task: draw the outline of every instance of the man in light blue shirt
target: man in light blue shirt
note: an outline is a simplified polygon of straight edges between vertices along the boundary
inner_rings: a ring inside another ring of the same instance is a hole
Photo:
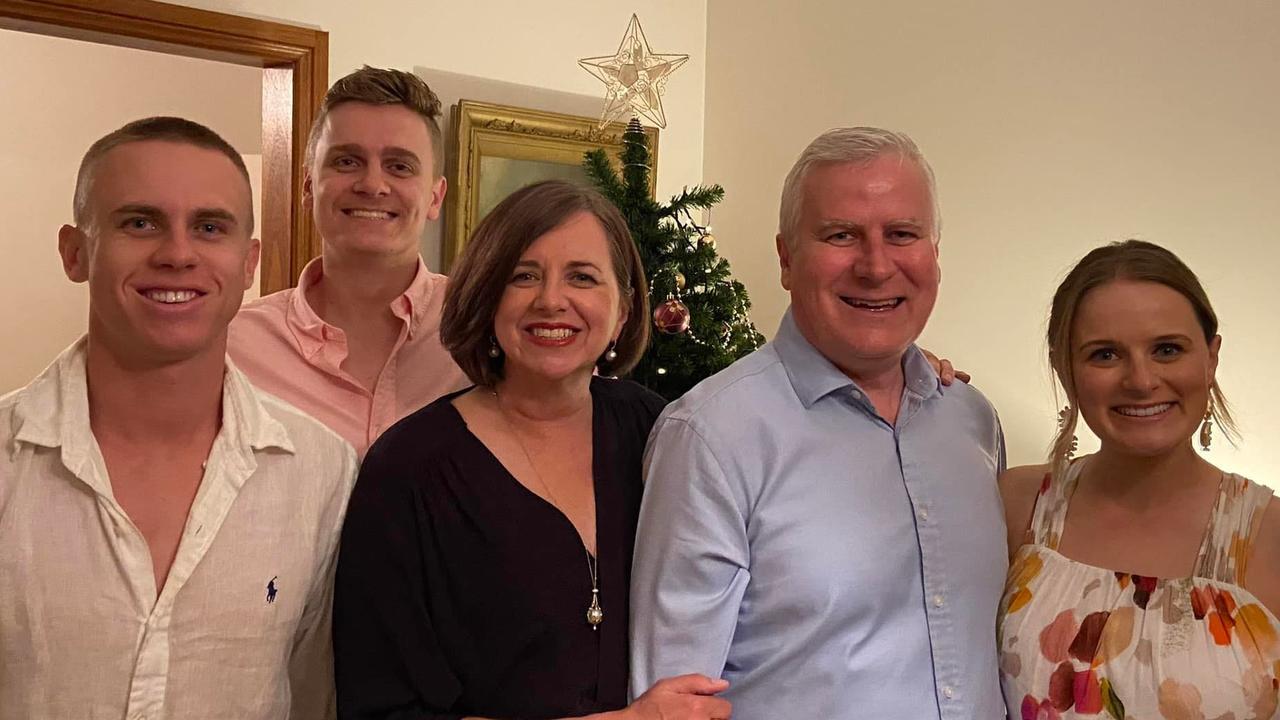
[[[1004,464],[1002,435],[995,411],[981,394],[964,383],[944,387],[916,345],[937,296],[939,220],[932,172],[910,137],[872,127],[825,132],[804,151],[784,183],[777,248],[791,305],[773,342],[699,385],[664,411],[650,439],[646,462],[646,485],[635,549],[632,594],[632,688],[648,688],[657,678],[694,671],[727,679],[734,720],[817,718],[1004,718],[996,664],[995,621],[1006,570],[1005,529],[995,481]]]

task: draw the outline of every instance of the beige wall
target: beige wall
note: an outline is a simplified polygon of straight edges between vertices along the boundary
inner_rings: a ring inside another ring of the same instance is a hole
[[[1280,350],[1272,304],[1280,261],[1280,52],[1280,5],[1259,0],[1222,3],[1156,1],[1049,3],[984,0],[959,4],[912,0],[890,3],[848,3],[837,0],[774,3],[709,0],[705,178],[726,185],[727,197],[713,218],[720,247],[752,294],[757,324],[771,335],[785,307],[773,247],[780,182],[804,144],[828,127],[870,123],[905,130],[916,138],[937,170],[944,216],[942,297],[923,341],[969,370],[1002,414],[1013,464],[1039,460],[1055,426],[1041,337],[1048,300],[1063,272],[1088,249],[1105,241],[1138,236],[1173,248],[1200,274],[1222,318],[1223,350],[1219,379],[1238,409],[1246,437],[1239,452],[1217,443],[1212,460],[1272,485],[1280,481],[1279,378],[1272,365]]]
[[[154,114],[176,114],[210,125],[244,153],[255,183],[261,167],[260,71],[237,66],[0,30],[0,96],[8,101],[0,117],[0,142],[6,162],[0,177],[0,216],[7,219],[0,237],[0,338],[5,338],[0,356],[0,394],[25,384],[86,329],[87,306],[85,287],[66,280],[55,249],[58,227],[71,220],[71,201],[79,160],[92,141],[131,120]]]
[[[543,89],[599,97],[603,106],[603,85],[576,64],[578,58],[611,54],[616,50],[632,13],[638,14],[653,50],[660,53],[688,53],[692,59],[669,80],[664,102],[669,127],[661,135],[662,160],[658,178],[659,195],[678,193],[682,185],[698,183],[702,176],[703,104],[706,31],[706,0],[608,0],[586,3],[573,0],[481,0],[473,2],[453,0],[372,0],[364,3],[345,0],[180,0],[183,5],[315,27],[329,32],[331,81],[365,64],[418,71],[430,82],[432,69]]]

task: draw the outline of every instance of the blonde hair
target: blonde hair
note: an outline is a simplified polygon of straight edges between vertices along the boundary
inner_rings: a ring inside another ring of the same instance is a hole
[[[1189,301],[1207,342],[1211,342],[1218,332],[1218,318],[1197,276],[1173,252],[1152,243],[1131,239],[1096,248],[1084,256],[1069,272],[1057,289],[1052,300],[1046,335],[1051,366],[1069,403],[1050,451],[1050,460],[1055,477],[1065,469],[1079,418],[1072,372],[1071,336],[1078,307],[1086,295],[1095,288],[1117,280],[1136,280],[1161,284],[1179,293]],[[1208,407],[1229,441],[1235,443],[1239,433],[1228,403],[1215,378],[1210,387]]]
[[[803,209],[803,187],[805,178],[815,166],[841,163],[866,164],[884,155],[896,155],[915,162],[925,175],[933,208],[934,241],[939,240],[941,229],[941,217],[933,170],[913,140],[904,133],[873,127],[852,127],[829,130],[816,138],[804,149],[784,180],[779,213],[779,230],[789,246],[793,244]]]

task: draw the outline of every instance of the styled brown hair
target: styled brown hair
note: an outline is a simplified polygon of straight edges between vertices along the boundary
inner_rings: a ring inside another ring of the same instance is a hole
[[[441,113],[441,103],[438,97],[423,80],[412,73],[399,70],[376,68],[365,65],[360,69],[345,76],[334,83],[327,92],[310,130],[306,152],[306,166],[313,164],[316,148],[321,130],[328,115],[335,107],[352,101],[373,105],[401,105],[418,114],[425,121],[431,141],[433,160],[433,177],[439,177],[442,171],[444,150],[442,144],[442,134],[438,119]]]
[[[211,129],[201,124],[183,118],[166,116],[156,116],[133,121],[99,139],[90,146],[83,157],[78,171],[73,198],[73,217],[78,226],[86,226],[89,221],[87,214],[88,199],[98,163],[111,149],[127,144],[146,141],[161,141],[185,144],[218,152],[226,156],[243,177],[250,206],[249,216],[245,220],[250,235],[253,231],[253,195],[247,169],[242,157],[228,142]]]
[[[623,375],[632,369],[646,350],[649,337],[649,310],[648,289],[642,263],[627,225],[618,209],[595,190],[561,180],[547,180],[528,185],[505,198],[480,222],[451,273],[440,330],[441,341],[464,372],[478,385],[491,387],[503,377],[504,357],[489,357],[497,310],[514,268],[528,247],[538,238],[557,227],[578,212],[590,212],[604,228],[613,270],[623,303],[630,303],[628,317],[613,349],[618,356],[609,363],[602,357],[597,364],[604,374]]]
[[[1218,318],[1197,276],[1173,252],[1152,243],[1131,239],[1094,249],[1083,257],[1064,278],[1053,297],[1047,329],[1050,363],[1068,399],[1069,406],[1052,446],[1051,459],[1055,476],[1065,468],[1079,415],[1075,402],[1075,390],[1072,374],[1072,333],[1075,315],[1082,300],[1093,289],[1116,280],[1132,280],[1158,283],[1176,291],[1189,301],[1208,344],[1218,333]],[[1240,435],[1226,399],[1215,378],[1209,391],[1209,409],[1230,441]]]

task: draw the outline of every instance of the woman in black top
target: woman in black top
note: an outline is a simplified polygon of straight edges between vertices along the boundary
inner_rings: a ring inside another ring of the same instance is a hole
[[[624,373],[635,364],[647,344],[649,307],[641,262],[619,212],[595,192],[567,183],[548,180],[510,195],[481,222],[451,278],[441,329],[442,341],[477,387],[440,399],[398,423],[373,444],[350,502],[341,544],[334,610],[335,664],[341,718],[647,718],[729,718],[728,703],[713,696],[728,684],[697,675],[664,680],[627,706],[629,581],[645,439],[664,402],[634,383],[592,376]]]

